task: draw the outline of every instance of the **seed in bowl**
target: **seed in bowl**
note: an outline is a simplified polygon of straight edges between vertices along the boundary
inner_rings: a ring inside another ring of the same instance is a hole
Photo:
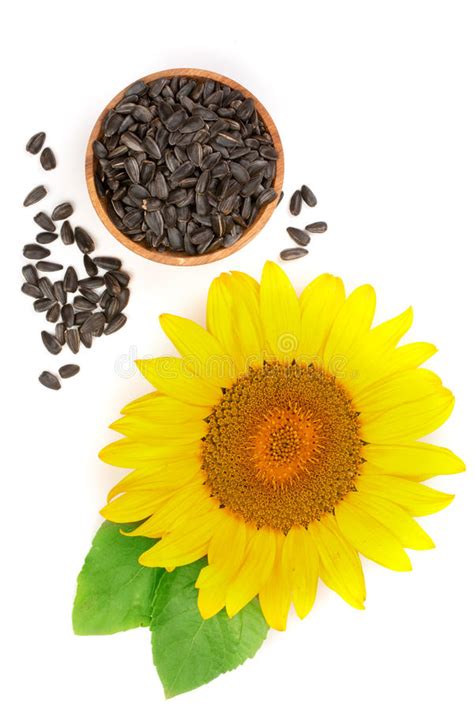
[[[142,243],[152,250],[201,255],[234,245],[256,219],[262,209],[279,197],[274,189],[278,153],[252,98],[246,98],[242,92],[216,80],[185,77],[168,77],[148,83],[141,81],[133,84],[118,103],[106,115],[99,138],[92,144],[95,161],[95,184],[99,194],[105,201],[110,218],[118,229],[133,241]]]

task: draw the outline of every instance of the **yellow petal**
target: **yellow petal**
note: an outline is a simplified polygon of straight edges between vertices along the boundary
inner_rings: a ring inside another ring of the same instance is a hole
[[[411,328],[413,321],[413,309],[410,307],[405,311],[393,318],[383,322],[371,330],[369,336],[371,348],[381,351],[382,350],[386,352],[393,349],[398,343],[404,334]]]
[[[148,418],[154,421],[164,420],[175,423],[182,423],[194,420],[201,420],[205,418],[209,415],[211,408],[207,406],[199,406],[186,403],[172,397],[162,395],[154,391],[146,398],[139,398],[123,408],[120,412],[125,415],[133,415],[142,418]]]
[[[380,413],[372,418],[370,422],[366,422],[362,419],[361,437],[365,441],[375,443],[385,443],[409,441],[418,439],[432,432],[442,425],[448,418],[454,406],[454,398],[451,392],[445,388],[437,387],[435,392],[418,400],[407,402]]]
[[[308,284],[300,296],[301,320],[301,338],[298,350],[298,362],[315,362],[322,366],[322,354],[331,328],[345,298],[344,284],[340,278],[327,274],[323,274]]]
[[[355,397],[354,402],[356,409],[362,413],[364,423],[370,422],[380,413],[407,402],[418,400],[439,390],[441,383],[440,378],[430,370],[419,368],[397,373],[391,377],[373,384],[373,386],[366,389],[363,394]]]
[[[275,556],[276,544],[276,533],[269,529],[262,528],[257,531],[248,531],[248,541],[243,563],[237,575],[229,586],[226,597],[226,608],[229,616],[233,616],[256,596],[267,580],[272,569]]]
[[[140,442],[127,438],[123,438],[108,445],[99,452],[99,458],[106,463],[116,466],[127,468],[136,468],[151,461],[159,461],[165,458],[192,457],[198,455],[200,451],[200,442],[187,443],[173,442],[163,442],[155,445],[148,443]]]
[[[219,342],[226,353],[230,355],[235,363],[240,365],[241,356],[238,349],[234,323],[235,323],[234,313],[235,311],[233,302],[232,293],[228,287],[228,274],[223,274],[213,280],[209,289],[207,304],[207,329]],[[241,369],[239,366],[239,373]]]
[[[262,364],[264,357],[265,341],[260,313],[260,287],[256,281],[244,273],[233,271],[230,276],[224,275],[235,304],[234,315],[234,325],[236,337],[241,355],[244,371],[253,366],[257,366]]]
[[[183,359],[172,357],[162,357],[136,361],[137,366],[144,377],[160,392],[184,402],[197,405],[213,407],[220,399],[223,393],[220,386],[197,376],[194,372],[187,367]]]
[[[337,375],[341,368],[345,364],[369,330],[374,316],[376,299],[374,289],[369,285],[363,285],[352,292],[341,307],[336,317],[328,337],[324,350],[324,362],[329,371]]]
[[[368,494],[382,497],[397,504],[407,511],[412,516],[423,516],[438,512],[447,506],[453,500],[454,496],[433,489],[417,482],[382,473],[378,476],[373,474],[363,474],[357,478],[356,484],[357,490],[363,494]]]
[[[359,556],[357,552],[342,535],[332,514],[328,514],[319,521],[312,522],[308,528],[315,542],[319,554],[320,572],[321,578],[326,585],[340,595],[344,600],[357,609],[364,609],[365,587],[364,578]]]
[[[225,605],[225,600],[227,588],[226,580],[222,580],[214,585],[199,589],[198,594],[198,608],[202,618],[205,620],[211,618],[221,610]]]
[[[158,392],[153,391],[135,399],[129,403],[121,409],[121,413],[127,414],[136,410],[145,409],[152,406],[155,401],[159,400],[162,396]]]
[[[418,550],[430,549],[434,547],[433,541],[417,522],[403,509],[393,502],[378,496],[370,494],[358,492],[347,494],[346,501],[356,508],[373,517],[393,534],[398,540],[403,547]]]
[[[375,518],[349,503],[346,498],[336,506],[335,513],[337,523],[346,539],[366,557],[392,570],[403,571],[411,570],[411,563],[401,544],[390,531]]]
[[[301,330],[300,308],[297,295],[289,279],[283,270],[273,262],[267,262],[263,270],[260,291],[260,309],[266,341],[270,354],[285,362],[290,362],[294,359],[300,342]]]
[[[191,518],[199,516],[215,509],[215,503],[209,496],[201,482],[193,482],[180,488],[161,500],[155,508],[152,516],[138,527],[128,534],[132,536],[144,536],[154,538],[159,538],[171,532],[183,525]]]
[[[223,348],[214,336],[198,324],[189,319],[169,314],[163,314],[159,317],[162,329],[183,357],[186,367],[201,378],[218,386],[229,386],[235,378],[235,366],[231,357]]]
[[[172,491],[177,488],[194,480],[202,481],[201,461],[197,456],[189,458],[176,460],[171,459],[165,463],[158,464],[154,462],[144,465],[128,474],[117,484],[110,490],[107,500],[109,501],[116,496],[127,491],[134,491],[160,489],[168,489]]]
[[[108,520],[117,523],[125,523],[139,521],[149,516],[156,510],[160,503],[160,501],[165,499],[169,496],[169,492],[157,492],[142,491],[138,492],[125,493],[109,503],[100,511],[101,515]]]
[[[199,559],[206,554],[209,541],[212,535],[217,520],[216,511],[209,511],[202,515],[186,521],[164,537],[156,544],[140,556],[139,561],[142,565],[149,567],[164,567],[185,565]]]
[[[269,577],[259,592],[259,599],[262,612],[269,626],[276,630],[283,631],[286,629],[287,618],[291,602],[291,590],[287,572],[283,569],[282,562],[282,552],[283,544],[285,539],[283,535],[276,535],[276,553],[273,567]]]
[[[296,612],[300,618],[305,617],[313,607],[317,588],[319,565],[317,548],[311,535],[306,529],[299,527],[294,527],[289,530],[284,542],[282,554],[282,567],[287,573],[290,583],[292,597]]]
[[[172,441],[186,443],[201,440],[208,432],[208,424],[202,420],[198,419],[181,424],[168,420],[153,420],[149,418],[140,417],[134,414],[132,415],[126,415],[110,425],[110,429],[118,432],[139,442],[147,442],[151,444],[160,444],[161,442]]]
[[[407,477],[413,480],[421,481],[437,475],[452,474],[461,472],[465,470],[465,466],[461,459],[448,449],[425,443],[415,443],[413,444],[370,444],[363,448],[363,456],[369,462],[392,474]]]
[[[366,369],[358,366],[356,362],[351,362],[351,366],[350,371],[355,371],[350,383],[350,388],[353,395],[361,396],[368,389],[372,389],[374,385],[384,381],[387,378],[391,378],[396,374],[407,370],[416,368],[422,364],[436,353],[436,347],[429,343],[420,342],[418,343],[411,343],[397,348],[393,350],[385,355],[377,353],[377,358],[373,360],[370,367]]]

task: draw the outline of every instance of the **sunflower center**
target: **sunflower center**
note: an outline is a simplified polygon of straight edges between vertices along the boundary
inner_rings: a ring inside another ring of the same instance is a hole
[[[361,460],[358,416],[346,391],[330,374],[312,365],[274,363],[251,369],[226,390],[208,418],[209,430],[202,444],[202,467],[206,475],[206,485],[221,504],[258,527],[267,526],[286,532],[294,525],[307,525],[332,509],[353,488]]]

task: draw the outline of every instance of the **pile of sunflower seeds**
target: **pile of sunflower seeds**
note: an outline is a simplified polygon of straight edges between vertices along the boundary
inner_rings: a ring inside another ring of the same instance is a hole
[[[77,354],[81,345],[91,348],[94,337],[112,334],[124,326],[127,319],[123,312],[129,301],[130,293],[128,286],[130,277],[122,268],[121,260],[114,257],[102,256],[92,257],[95,247],[94,241],[87,231],[80,226],[72,227],[68,219],[74,212],[70,202],[63,202],[55,207],[50,215],[43,211],[37,213],[32,219],[41,230],[36,236],[36,241],[25,245],[22,254],[29,262],[22,267],[24,282],[21,288],[22,292],[33,299],[34,311],[45,313],[47,322],[55,325],[54,332],[43,330],[41,334],[42,342],[50,354],[58,355],[66,344],[72,353]],[[61,278],[53,282],[46,274],[63,270],[63,265],[49,260],[51,252],[47,246],[60,237],[64,245],[75,244],[83,255],[85,276],[79,276],[74,266],[67,266]],[[42,184],[29,192],[23,203],[26,207],[36,204],[48,194],[46,188]],[[45,370],[38,378],[45,387],[58,390],[61,386],[57,377]],[[29,152],[38,152],[46,134],[40,133],[32,137],[26,146]],[[58,370],[62,378],[73,377],[79,370],[79,366],[68,364]],[[58,222],[62,223],[58,233]]]
[[[295,248],[287,249],[283,250],[280,254],[280,258],[285,261],[297,259],[307,255],[309,251],[305,248],[309,245],[311,238],[310,233],[324,233],[327,229],[327,223],[322,221],[319,221],[308,224],[303,230],[293,226],[286,227],[289,235],[299,246]],[[302,187],[294,192],[291,197],[289,205],[290,213],[294,216],[299,216],[304,201],[308,207],[315,207],[317,204],[317,200],[312,190],[306,185],[302,185]]]
[[[123,98],[106,116],[99,139],[94,142],[93,149],[96,160],[95,183],[99,196],[105,200],[110,217],[118,229],[132,240],[158,251],[184,252],[189,255],[204,254],[233,245],[254,221],[263,207],[277,198],[277,194],[273,188],[278,154],[252,99],[224,84],[209,80],[197,80],[187,77],[159,78],[150,84],[139,81],[130,86]]]

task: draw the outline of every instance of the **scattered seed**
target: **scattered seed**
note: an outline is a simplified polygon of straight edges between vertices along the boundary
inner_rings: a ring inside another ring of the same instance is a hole
[[[322,221],[318,221],[310,224],[305,227],[305,228],[308,232],[315,233],[322,233],[326,231],[327,229],[327,223]]]
[[[23,254],[26,258],[35,260],[44,258],[50,256],[51,252],[46,248],[37,244],[26,244],[23,249]]]
[[[38,275],[36,270],[34,266],[30,264],[25,264],[22,269],[22,273],[24,277],[27,282],[34,285],[38,285]]]
[[[300,229],[293,227],[287,227],[287,231],[289,235],[298,245],[303,246],[307,246],[309,243],[311,238],[306,232]]]
[[[72,377],[77,374],[80,370],[79,366],[75,364],[67,364],[60,367],[59,372],[60,377],[64,379]]]
[[[73,209],[72,205],[68,202],[64,202],[56,206],[53,211],[51,216],[53,221],[64,220],[71,216],[73,213]]]
[[[53,286],[53,289],[55,297],[60,303],[60,304],[65,305],[67,300],[67,295],[65,291],[63,281],[56,281]]]
[[[38,271],[47,272],[51,272],[58,271],[64,268],[62,264],[56,263],[48,261],[39,261],[35,264]]]
[[[295,216],[299,215],[301,210],[302,204],[302,195],[300,190],[296,190],[291,197],[290,202],[290,213]]]
[[[37,154],[42,149],[46,136],[45,132],[40,132],[33,135],[28,141],[26,145],[26,151],[32,154]]]
[[[109,335],[115,332],[124,326],[128,318],[123,314],[121,313],[114,317],[106,327],[104,331],[105,335]]]
[[[65,220],[61,226],[60,235],[62,240],[65,245],[70,245],[74,243],[74,232],[69,222],[70,221]]]
[[[99,267],[106,270],[120,270],[122,263],[120,259],[113,257],[95,257],[93,261]]]
[[[45,244],[49,244],[56,240],[58,236],[57,233],[46,232],[42,232],[36,235],[36,241],[40,244],[44,245]]]
[[[44,186],[41,185],[34,188],[25,198],[23,202],[23,206],[27,207],[40,201],[46,196],[47,192]]]
[[[73,307],[71,304],[67,304],[62,307],[61,312],[61,317],[65,325],[68,329],[74,325],[74,316],[75,316]]]
[[[43,149],[40,156],[40,162],[43,168],[48,171],[54,169],[56,166],[56,160],[54,154],[51,149],[48,147]]]
[[[52,301],[56,301],[56,296],[54,292],[54,288],[51,280],[47,277],[41,277],[38,282],[38,285],[44,297]]]
[[[21,291],[25,294],[36,299],[40,299],[43,295],[39,287],[29,282],[25,282],[21,287]]]
[[[60,313],[60,306],[56,301],[48,310],[46,316],[46,318],[49,322],[54,323],[58,320]]]
[[[61,346],[65,344],[65,331],[66,327],[64,323],[60,322],[56,324],[55,329],[55,336]]]
[[[72,293],[76,291],[78,287],[78,277],[74,267],[70,266],[66,270],[64,278],[64,288],[66,292]]]
[[[281,259],[286,261],[300,258],[308,254],[308,250],[303,248],[292,248],[283,250],[280,254]]]
[[[99,276],[94,277],[90,277],[82,279],[78,281],[79,286],[84,287],[91,289],[96,289],[102,287],[104,284],[104,278]]]
[[[89,277],[95,277],[98,273],[98,267],[88,254],[84,254],[83,260],[85,269]]]
[[[62,347],[56,337],[46,331],[42,331],[41,336],[43,343],[47,350],[54,355],[60,353]]]
[[[94,336],[101,336],[104,331],[106,320],[105,316],[102,312],[98,312],[90,315],[81,326],[81,333],[86,334],[90,334]]]
[[[85,253],[89,253],[95,250],[95,245],[93,240],[86,230],[80,227],[76,227],[74,231],[75,240],[81,252]]]
[[[50,232],[55,232],[56,228],[53,221],[51,219],[47,214],[43,212],[39,212],[33,219],[43,230]]]
[[[104,280],[105,284],[107,290],[110,295],[115,296],[119,294],[121,290],[121,286],[119,282],[115,276],[110,272],[106,272],[104,276]],[[177,228],[171,228],[168,231],[168,236],[170,233],[170,231]]]
[[[306,204],[310,207],[316,206],[317,202],[316,197],[311,189],[307,185],[302,185],[301,192],[302,198]]]
[[[40,383],[44,386],[50,389],[57,390],[61,389],[61,384],[56,376],[48,371],[43,371],[38,378]]]
[[[77,328],[67,328],[65,335],[66,343],[71,351],[75,354],[77,354],[80,347],[80,343],[79,332]]]

